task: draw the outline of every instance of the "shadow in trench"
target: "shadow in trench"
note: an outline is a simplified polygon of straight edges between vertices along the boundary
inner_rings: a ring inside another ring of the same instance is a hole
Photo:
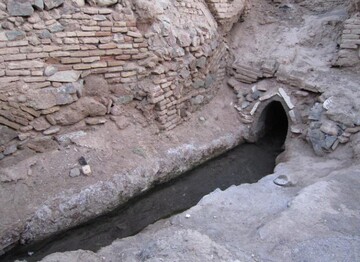
[[[31,261],[37,261],[54,252],[62,252],[80,249],[96,251],[110,244],[116,239],[127,237],[137,233],[150,224],[162,219],[183,211],[197,204],[200,199],[217,188],[224,190],[232,185],[239,185],[243,183],[254,183],[266,175],[272,173],[275,165],[275,159],[282,150],[282,146],[286,138],[288,124],[286,114],[280,103],[275,102],[268,105],[263,112],[261,121],[262,131],[260,140],[254,144],[242,144],[222,155],[205,163],[169,182],[157,186],[107,214],[98,217],[86,223],[42,241],[30,245],[17,247],[0,258],[1,261],[14,261],[15,259]],[[31,257],[29,252],[34,252]]]

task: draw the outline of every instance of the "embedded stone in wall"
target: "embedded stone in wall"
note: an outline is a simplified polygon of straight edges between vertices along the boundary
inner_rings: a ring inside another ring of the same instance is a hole
[[[0,125],[0,146],[1,146],[7,143],[13,139],[17,137],[17,132],[16,132],[10,128],[6,127],[8,126]]]
[[[10,15],[13,16],[30,16],[33,14],[34,10],[32,6],[30,1],[26,0],[8,0],[7,7],[7,9]]]
[[[64,3],[64,0],[44,0],[44,5],[46,10],[50,10],[59,6]]]
[[[58,105],[64,105],[73,103],[76,99],[71,95],[76,93],[78,89],[81,89],[81,85],[78,87],[72,84],[67,84],[63,86],[58,88],[44,88],[39,90],[35,90],[31,91],[28,95],[28,100],[27,105],[37,110],[43,110],[51,108]]]
[[[73,104],[65,107],[60,111],[56,112],[53,114],[47,116],[47,120],[55,124],[64,125],[69,125],[74,124],[89,116],[104,116],[107,112],[107,107],[97,101],[93,98],[89,97],[83,97]]]
[[[72,82],[76,82],[79,78],[81,74],[81,72],[77,71],[59,71],[54,74],[47,79],[48,81],[61,82],[67,82],[71,83]]]
[[[95,6],[110,6],[115,4],[119,1],[117,0],[86,0],[90,5]]]

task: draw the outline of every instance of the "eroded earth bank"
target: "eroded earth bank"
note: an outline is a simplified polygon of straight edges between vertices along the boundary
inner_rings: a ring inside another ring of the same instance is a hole
[[[54,0],[34,1],[9,0],[0,2],[0,202],[0,251],[6,253],[19,244],[32,243],[85,222],[111,210],[160,183],[171,180],[187,170],[244,142],[254,142],[281,120],[288,123],[285,151],[277,157],[275,171],[256,183],[233,186],[223,191],[217,190],[206,196],[195,206],[185,212],[157,222],[136,235],[118,240],[96,252],[81,250],[49,255],[42,261],[356,261],[360,260],[360,46],[360,2],[353,0],[287,0],[192,0],[180,1]],[[280,117],[275,107],[284,109],[285,117]]]

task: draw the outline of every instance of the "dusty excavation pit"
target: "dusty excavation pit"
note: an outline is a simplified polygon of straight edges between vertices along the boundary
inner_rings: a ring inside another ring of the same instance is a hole
[[[243,183],[254,183],[266,175],[273,172],[276,157],[282,152],[288,129],[287,116],[280,102],[272,102],[267,105],[262,112],[257,125],[258,136],[259,140],[255,143],[248,143],[242,144],[222,155],[203,164],[171,181],[160,185],[131,200],[126,204],[109,213],[96,218],[87,223],[39,242],[30,245],[17,247],[2,257],[1,261],[11,261],[25,259],[29,261],[37,261],[52,253],[82,249],[95,251],[110,244],[116,239],[127,237],[136,234],[150,224],[162,219],[183,211],[197,204],[200,199],[217,188],[224,190],[233,185],[239,185]]]

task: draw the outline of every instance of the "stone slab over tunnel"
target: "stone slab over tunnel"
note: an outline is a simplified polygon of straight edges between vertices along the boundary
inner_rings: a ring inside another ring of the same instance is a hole
[[[255,116],[255,120],[252,128],[253,134],[253,139],[256,141],[263,139],[284,145],[289,132],[289,119],[287,111],[285,109],[287,107],[284,102],[279,99],[273,99],[261,104],[259,108],[258,112]]]

